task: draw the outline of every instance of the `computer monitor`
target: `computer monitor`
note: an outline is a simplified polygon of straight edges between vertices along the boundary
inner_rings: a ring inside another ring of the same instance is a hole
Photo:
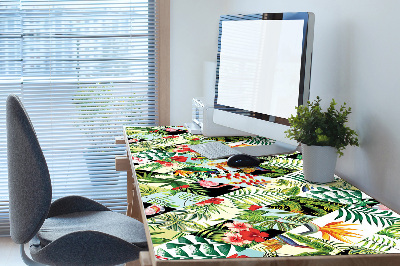
[[[288,118],[296,112],[295,106],[306,104],[309,99],[314,25],[314,14],[309,12],[289,13],[270,13],[246,15],[233,15],[221,16],[220,25],[213,120],[217,124],[276,140],[275,144],[269,145],[235,148],[246,154],[257,156],[290,153],[296,150],[298,143],[287,138],[285,132],[289,127]]]

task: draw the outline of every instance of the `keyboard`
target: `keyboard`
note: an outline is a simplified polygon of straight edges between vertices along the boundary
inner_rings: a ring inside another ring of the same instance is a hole
[[[217,159],[229,157],[233,155],[239,154],[243,154],[227,145],[220,143],[222,142],[215,141],[217,142],[209,142],[201,144],[193,145],[189,145],[189,148],[199,153],[205,157],[209,159]]]

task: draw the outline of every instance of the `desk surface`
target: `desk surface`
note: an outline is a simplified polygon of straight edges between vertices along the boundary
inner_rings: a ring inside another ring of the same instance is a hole
[[[205,260],[219,258],[246,258],[329,255],[375,254],[390,253],[400,253],[400,216],[347,182],[336,176],[334,182],[327,184],[315,184],[307,182],[303,179],[301,154],[264,157],[260,166],[252,168],[232,168],[227,166],[226,159],[209,160],[190,150],[187,145],[217,140],[233,146],[265,144],[273,140],[256,137],[228,137],[208,138],[198,135],[191,135],[182,127],[125,127],[125,137],[129,144],[131,163],[135,165],[135,170],[148,227],[157,261],[170,260]]]

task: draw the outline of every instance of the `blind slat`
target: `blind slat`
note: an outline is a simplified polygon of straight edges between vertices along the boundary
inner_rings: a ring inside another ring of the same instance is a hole
[[[158,22],[155,1],[111,0],[84,1],[78,0],[9,0],[0,2],[0,113],[0,149],[6,151],[5,110],[5,101],[8,94],[13,93],[19,96],[23,102],[33,123],[50,170],[53,189],[53,200],[66,195],[76,194],[94,199],[116,211],[126,211],[126,173],[115,171],[114,159],[116,155],[126,155],[125,146],[114,144],[115,137],[121,135],[123,125],[158,125],[157,94],[157,73],[158,55],[157,40]],[[0,235],[9,235],[7,176],[6,153],[0,155]]]

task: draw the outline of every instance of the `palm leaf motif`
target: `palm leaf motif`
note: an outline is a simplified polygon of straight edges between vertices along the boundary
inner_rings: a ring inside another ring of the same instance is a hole
[[[266,162],[262,164],[266,164],[276,166],[281,168],[296,169],[301,169],[303,163],[301,159],[283,158],[271,158]]]
[[[181,190],[182,191],[194,194],[200,195],[207,196],[209,191],[208,190],[208,189],[202,186],[198,183],[191,183],[188,187]]]
[[[285,220],[293,222],[299,224],[304,224],[310,222],[315,219],[317,218],[313,217],[312,217],[304,215],[298,214],[299,215],[288,216],[284,218]]]
[[[381,235],[385,235],[391,238],[399,240],[400,238],[400,222],[397,222],[390,226],[385,228],[377,233],[377,234]]]
[[[268,211],[260,210],[251,211],[249,210],[244,210],[241,214],[237,216],[237,219],[244,220],[248,223],[252,225],[256,225],[261,228],[268,229],[277,229],[283,231],[288,231],[299,225],[280,221],[280,216],[269,215],[265,215],[269,213]]]
[[[205,226],[201,225],[190,219],[189,213],[185,211],[173,211],[167,213],[150,218],[148,220],[149,227],[153,229],[160,229],[161,227],[166,229],[180,232],[189,231],[196,231],[201,230],[205,228]]]
[[[243,188],[224,195],[223,198],[229,199],[236,207],[240,208],[244,208],[246,209],[252,205],[256,205],[263,206],[282,200],[286,198],[285,196],[279,193],[271,192],[257,188],[255,189]]]
[[[270,145],[274,143],[275,141],[271,139],[263,137],[255,136],[250,138],[249,138],[245,140],[245,143],[251,145]]]
[[[161,187],[170,185],[175,184],[176,186],[180,186],[181,184],[169,173],[158,173],[143,171],[136,171],[136,176],[138,180],[139,180],[141,184],[158,183],[166,183],[163,185],[161,185]],[[183,185],[187,184],[182,182],[182,186]]]
[[[315,198],[329,201],[334,202],[349,204],[353,204],[363,206],[365,206],[371,203],[375,203],[374,199],[362,199],[362,192],[358,190],[347,190],[339,188],[333,187],[317,187],[316,189],[310,190],[308,196]]]
[[[133,154],[133,156],[141,158],[145,158],[151,160],[164,160],[174,156],[178,154],[175,152],[167,152],[160,149],[150,149],[152,150],[144,151]],[[169,161],[171,161],[170,159]]]
[[[270,205],[269,204],[268,208],[280,209],[283,210],[296,213],[305,214],[321,217],[344,206],[344,204],[336,203],[313,199],[302,197],[296,196]]]
[[[362,240],[359,244],[366,248],[380,251],[384,251],[384,252],[396,247],[396,242],[390,238],[377,235],[373,235],[373,236],[366,239]]]
[[[129,146],[131,153],[139,152],[148,150],[152,149],[153,146],[152,141],[140,141],[142,142],[138,142],[129,144]]]
[[[321,251],[318,251],[314,252],[304,252],[299,254],[293,255],[296,256],[318,256],[329,255],[329,253],[327,252]]]
[[[194,259],[196,258],[205,259],[226,258],[230,252],[231,253],[238,252],[237,248],[231,245],[227,244],[223,244],[215,242],[199,237],[188,236],[184,236],[177,239],[162,246],[157,246],[156,254],[171,260],[184,259]]]
[[[358,221],[361,223],[366,220],[370,225],[374,224],[377,226],[389,226],[393,224],[397,221],[400,221],[400,217],[393,216],[393,211],[385,210],[380,210],[362,207],[363,206],[347,206],[349,207],[339,209],[338,214],[335,220],[345,216],[345,222],[349,221],[354,222]]]
[[[352,246],[343,252],[345,254],[351,255],[360,254],[381,254],[382,252],[376,250],[370,249],[363,247]]]
[[[200,206],[195,204],[186,207],[185,209],[188,210],[192,211],[191,214],[190,219],[196,219],[200,220],[202,219],[209,220],[212,216],[216,214],[220,214],[222,212],[227,212],[227,211],[223,209],[224,205],[216,204],[211,203],[213,204],[203,205]]]
[[[260,169],[261,168],[265,169],[263,171],[265,172],[261,172],[257,175],[261,176],[268,177],[278,177],[283,176],[290,173],[294,171],[293,169],[287,168],[282,167],[274,165],[269,165],[263,164],[265,165],[260,165]]]
[[[221,223],[211,227],[209,227],[205,229],[198,232],[192,233],[195,235],[204,238],[211,239],[218,242],[223,242],[222,237],[224,237],[224,234],[227,230],[225,226],[224,227],[225,223]]]
[[[168,191],[170,191],[161,187],[157,187],[145,185],[143,184],[139,184],[140,192],[142,197],[150,195],[157,193]]]
[[[151,171],[152,172],[156,171],[164,167],[163,165],[157,162],[150,162],[152,163],[148,163],[137,166],[135,166],[135,170],[142,170],[142,169]]]
[[[317,250],[323,252],[329,253],[339,249],[343,249],[343,245],[341,245],[331,241],[327,241],[309,236],[304,236],[287,232],[286,235],[292,239],[296,241],[304,244],[309,247]]]

